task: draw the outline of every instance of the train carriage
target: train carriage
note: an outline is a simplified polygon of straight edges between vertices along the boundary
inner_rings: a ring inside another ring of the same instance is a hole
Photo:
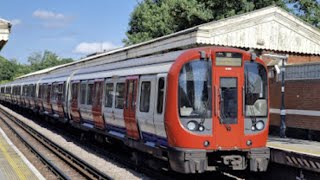
[[[269,157],[269,150],[265,147],[268,133],[269,113],[267,71],[262,61],[253,54],[239,49],[220,47],[204,47],[192,49],[180,50],[134,58],[129,58],[119,61],[102,59],[89,66],[83,65],[67,67],[37,76],[32,83],[26,83],[28,97],[32,96],[31,87],[35,89],[34,99],[41,113],[49,117],[60,120],[84,131],[90,131],[96,134],[96,137],[103,137],[107,140],[113,139],[119,140],[129,147],[145,152],[168,162],[173,170],[184,173],[198,173],[215,170],[237,170],[266,171]]]

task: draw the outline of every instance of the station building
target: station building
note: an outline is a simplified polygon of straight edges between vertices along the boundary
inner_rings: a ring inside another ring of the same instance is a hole
[[[75,62],[29,74],[22,77],[35,76],[38,74],[47,73],[58,71],[66,71],[70,67],[99,65],[103,62],[109,62],[120,61],[125,59],[145,56],[194,47],[210,45],[232,47],[239,48],[254,52],[263,58],[269,67],[270,89],[271,120],[270,124],[272,128],[278,129],[280,122],[281,86],[280,74],[277,74],[277,70],[281,65],[280,59],[270,59],[263,54],[284,54],[289,56],[286,62],[286,85],[285,102],[287,111],[287,121],[288,131],[293,128],[294,132],[300,130],[310,137],[310,132],[320,130],[320,97],[319,93],[320,83],[320,30],[314,27],[279,7],[271,6],[262,9],[212,22],[207,23],[178,32],[134,45],[92,55]]]
[[[11,27],[11,24],[7,21],[3,19],[0,18],[0,50],[2,49],[8,40]]]

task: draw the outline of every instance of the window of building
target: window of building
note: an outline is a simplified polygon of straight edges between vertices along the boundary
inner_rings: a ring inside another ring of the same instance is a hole
[[[140,112],[149,112],[150,104],[150,98],[151,86],[151,82],[142,82],[141,84],[141,88],[140,105]]]
[[[113,85],[114,87],[113,83],[108,83],[106,84],[105,99],[105,107],[112,107],[113,99],[114,92],[113,91]]]
[[[115,108],[122,109],[123,109],[124,101],[125,85],[125,83],[117,83],[116,88],[115,103]]]

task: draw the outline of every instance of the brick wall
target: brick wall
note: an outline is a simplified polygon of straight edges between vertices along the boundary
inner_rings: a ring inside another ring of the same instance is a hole
[[[285,82],[285,109],[307,110],[320,111],[320,79],[315,80],[294,80]],[[287,114],[286,120],[287,122],[287,126],[290,127],[307,129],[316,130],[320,130],[320,116],[291,115]],[[270,79],[269,81],[270,89],[269,87],[270,93],[270,107],[274,109],[280,109],[281,105],[281,82],[276,82],[275,79]],[[280,114],[271,114],[270,119],[270,125],[278,126],[280,123]]]

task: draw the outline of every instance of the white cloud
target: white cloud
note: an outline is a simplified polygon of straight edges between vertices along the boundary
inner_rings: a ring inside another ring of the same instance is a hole
[[[50,11],[42,10],[37,10],[33,12],[33,16],[40,19],[49,20],[61,20],[66,19],[66,16],[60,13],[55,13]]]
[[[75,53],[84,54],[88,54],[98,52],[106,51],[120,47],[121,46],[114,45],[113,43],[109,42],[93,42],[89,43],[87,42],[83,42],[79,44],[78,44],[74,50],[73,52]]]
[[[9,22],[14,26],[21,24],[23,22],[19,19],[14,19]]]

